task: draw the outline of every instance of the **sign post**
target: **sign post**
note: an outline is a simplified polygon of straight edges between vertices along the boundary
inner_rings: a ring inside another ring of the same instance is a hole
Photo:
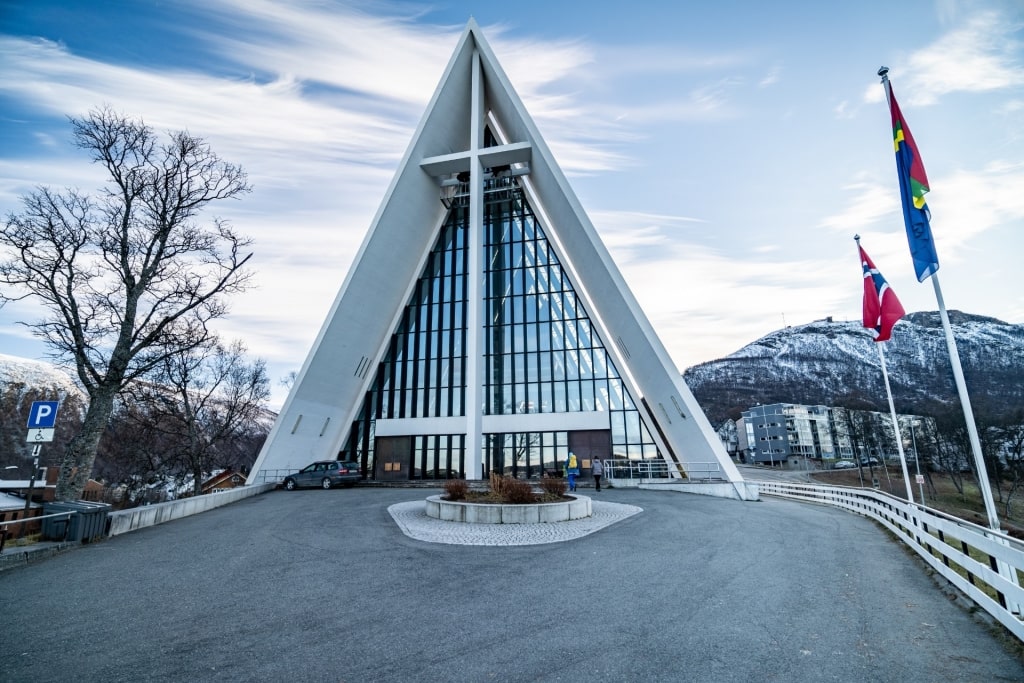
[[[38,471],[40,454],[42,442],[51,442],[54,436],[56,416],[60,401],[34,401],[31,407],[27,425],[29,430],[27,441],[33,444],[32,458],[33,462],[22,520],[21,532],[23,538],[27,529],[27,525],[35,479]]]

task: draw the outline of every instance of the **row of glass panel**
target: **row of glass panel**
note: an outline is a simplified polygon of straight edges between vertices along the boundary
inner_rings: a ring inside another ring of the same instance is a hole
[[[546,265],[534,266],[505,266],[497,267],[492,263],[488,263],[489,287],[488,297],[518,296],[543,292],[555,293],[573,290],[561,267],[552,257],[552,262]]]
[[[562,351],[549,351],[534,353],[511,353],[486,357],[486,385],[530,382],[568,381],[614,378],[618,377],[608,360],[606,352],[600,348]],[[398,353],[396,362],[384,361],[383,388],[386,392],[394,386],[412,386],[413,383],[432,388],[461,386],[464,364],[461,335],[449,335],[445,333],[435,333],[427,336],[420,348],[422,360],[401,362],[402,353]],[[443,356],[435,355],[434,351],[447,350]]]
[[[586,319],[575,293],[569,292],[547,292],[543,291],[527,294],[518,294],[501,293],[493,296],[487,301],[486,318],[491,325],[543,322],[561,320]]]
[[[560,472],[568,457],[568,432],[561,431],[496,434],[484,434],[483,477],[492,472],[529,478],[540,478],[545,472]],[[420,435],[412,438],[411,460],[408,464],[412,479],[436,479],[463,478],[464,472],[465,435]],[[617,459],[649,459],[658,457],[657,449],[652,446],[617,447],[613,445],[612,458]],[[373,472],[372,451],[367,470]]]
[[[513,353],[505,355],[487,356],[487,383],[508,383],[528,381],[552,381],[586,379],[602,379],[619,376],[610,365],[603,348],[561,351],[550,351],[535,353]]]
[[[505,384],[485,387],[484,413],[488,415],[503,415],[520,413],[601,412],[624,410],[640,419],[621,386],[621,380],[614,378],[608,380]],[[385,390],[371,393],[380,403],[379,416],[385,418],[402,418],[464,415],[464,386],[434,386],[428,389]]]

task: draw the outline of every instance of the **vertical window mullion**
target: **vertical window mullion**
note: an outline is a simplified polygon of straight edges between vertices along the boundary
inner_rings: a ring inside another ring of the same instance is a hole
[[[412,368],[411,382],[407,388],[412,390],[411,395],[411,403],[408,407],[408,411],[404,416],[409,417],[418,417],[420,378],[421,345],[422,329],[418,323],[414,332],[411,336],[412,351],[410,357]],[[425,284],[423,280],[419,279],[416,284],[414,298],[414,308],[409,315],[419,323],[423,314],[423,291]],[[429,307],[427,307],[427,315],[429,315]]]

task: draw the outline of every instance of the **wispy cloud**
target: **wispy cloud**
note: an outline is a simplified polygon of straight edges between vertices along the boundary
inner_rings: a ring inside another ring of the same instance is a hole
[[[932,211],[937,243],[942,243],[951,254],[957,254],[981,233],[1009,225],[1024,218],[1024,194],[1018,190],[1024,186],[1024,167],[1019,163],[993,162],[984,169],[973,171],[961,170],[949,175],[932,180],[932,186],[943,191],[928,194],[928,203]],[[896,186],[869,181],[850,183],[844,188],[850,198],[841,212],[826,217],[822,222],[823,227],[837,232],[862,233],[874,230],[889,234],[903,234],[902,208]]]
[[[763,88],[771,86],[779,82],[782,70],[781,66],[775,65],[769,69],[769,70],[765,75],[758,83],[758,87]]]
[[[926,47],[909,55],[905,68],[895,66],[891,75],[901,80],[901,103],[923,106],[936,104],[943,95],[958,92],[982,92],[997,91],[1024,85],[1024,65],[1021,61],[1019,35],[1024,22],[1020,18],[993,11],[987,11],[973,16]],[[867,90],[866,99],[875,102],[882,97],[881,89],[876,87]]]
[[[850,198],[840,212],[825,217],[822,221],[822,227],[841,233],[853,233],[864,230],[878,223],[884,218],[888,218],[901,212],[898,191],[895,183],[888,185],[868,180],[860,180],[846,185],[842,189]]]

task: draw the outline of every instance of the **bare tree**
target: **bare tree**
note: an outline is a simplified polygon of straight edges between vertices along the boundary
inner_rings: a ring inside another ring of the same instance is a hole
[[[1003,460],[1000,456],[1006,436],[1004,429],[1008,415],[991,405],[986,401],[979,401],[974,410],[977,432],[984,465],[989,480],[995,490],[996,502],[1003,503],[1003,482],[1007,475],[1006,468]]]
[[[943,411],[938,413],[935,417],[935,439],[934,462],[939,469],[946,472],[960,495],[964,498],[963,472],[971,471],[971,459],[967,456],[971,451],[969,436],[962,413],[958,413],[955,407],[948,407]]]
[[[202,227],[196,217],[214,201],[236,197],[250,190],[242,168],[222,161],[203,140],[184,132],[171,133],[164,144],[148,126],[103,107],[80,119],[70,118],[75,142],[109,173],[109,182],[96,199],[70,189],[61,194],[42,187],[22,198],[24,212],[10,215],[0,235],[0,282],[12,288],[0,294],[0,302],[33,299],[49,312],[43,320],[25,325],[48,344],[56,360],[72,364],[90,399],[82,429],[64,452],[56,494],[61,501],[80,497],[94,464],[97,446],[121,389],[171,356],[203,344],[209,335],[207,323],[226,314],[226,296],[246,289],[250,276],[244,266],[252,255],[241,253],[250,243],[219,218]]]
[[[151,374],[153,381],[134,385],[130,389],[132,397],[144,409],[135,415],[152,433],[162,435],[165,443],[174,445],[169,455],[178,470],[190,473],[195,496],[201,494],[204,477],[214,467],[226,467],[238,461],[233,447],[246,436],[261,431],[262,404],[270,395],[265,361],[246,362],[246,348],[239,340],[227,347],[212,341],[204,346],[187,349],[166,358]]]
[[[1024,408],[1016,408],[1007,415],[1005,420],[1006,424],[1002,428],[1003,450],[1006,460],[1006,477],[1008,489],[1004,503],[1006,516],[1010,517],[1011,507],[1011,499],[1016,492],[1024,486]]]
[[[150,427],[145,419],[146,407],[129,395],[117,401],[99,448],[93,473],[104,480],[110,493],[116,492],[118,496],[107,501],[116,502],[120,508],[128,508],[147,502],[159,502],[165,499],[166,491],[183,478],[176,469],[176,464],[169,457],[176,445],[168,442],[165,434]]]

